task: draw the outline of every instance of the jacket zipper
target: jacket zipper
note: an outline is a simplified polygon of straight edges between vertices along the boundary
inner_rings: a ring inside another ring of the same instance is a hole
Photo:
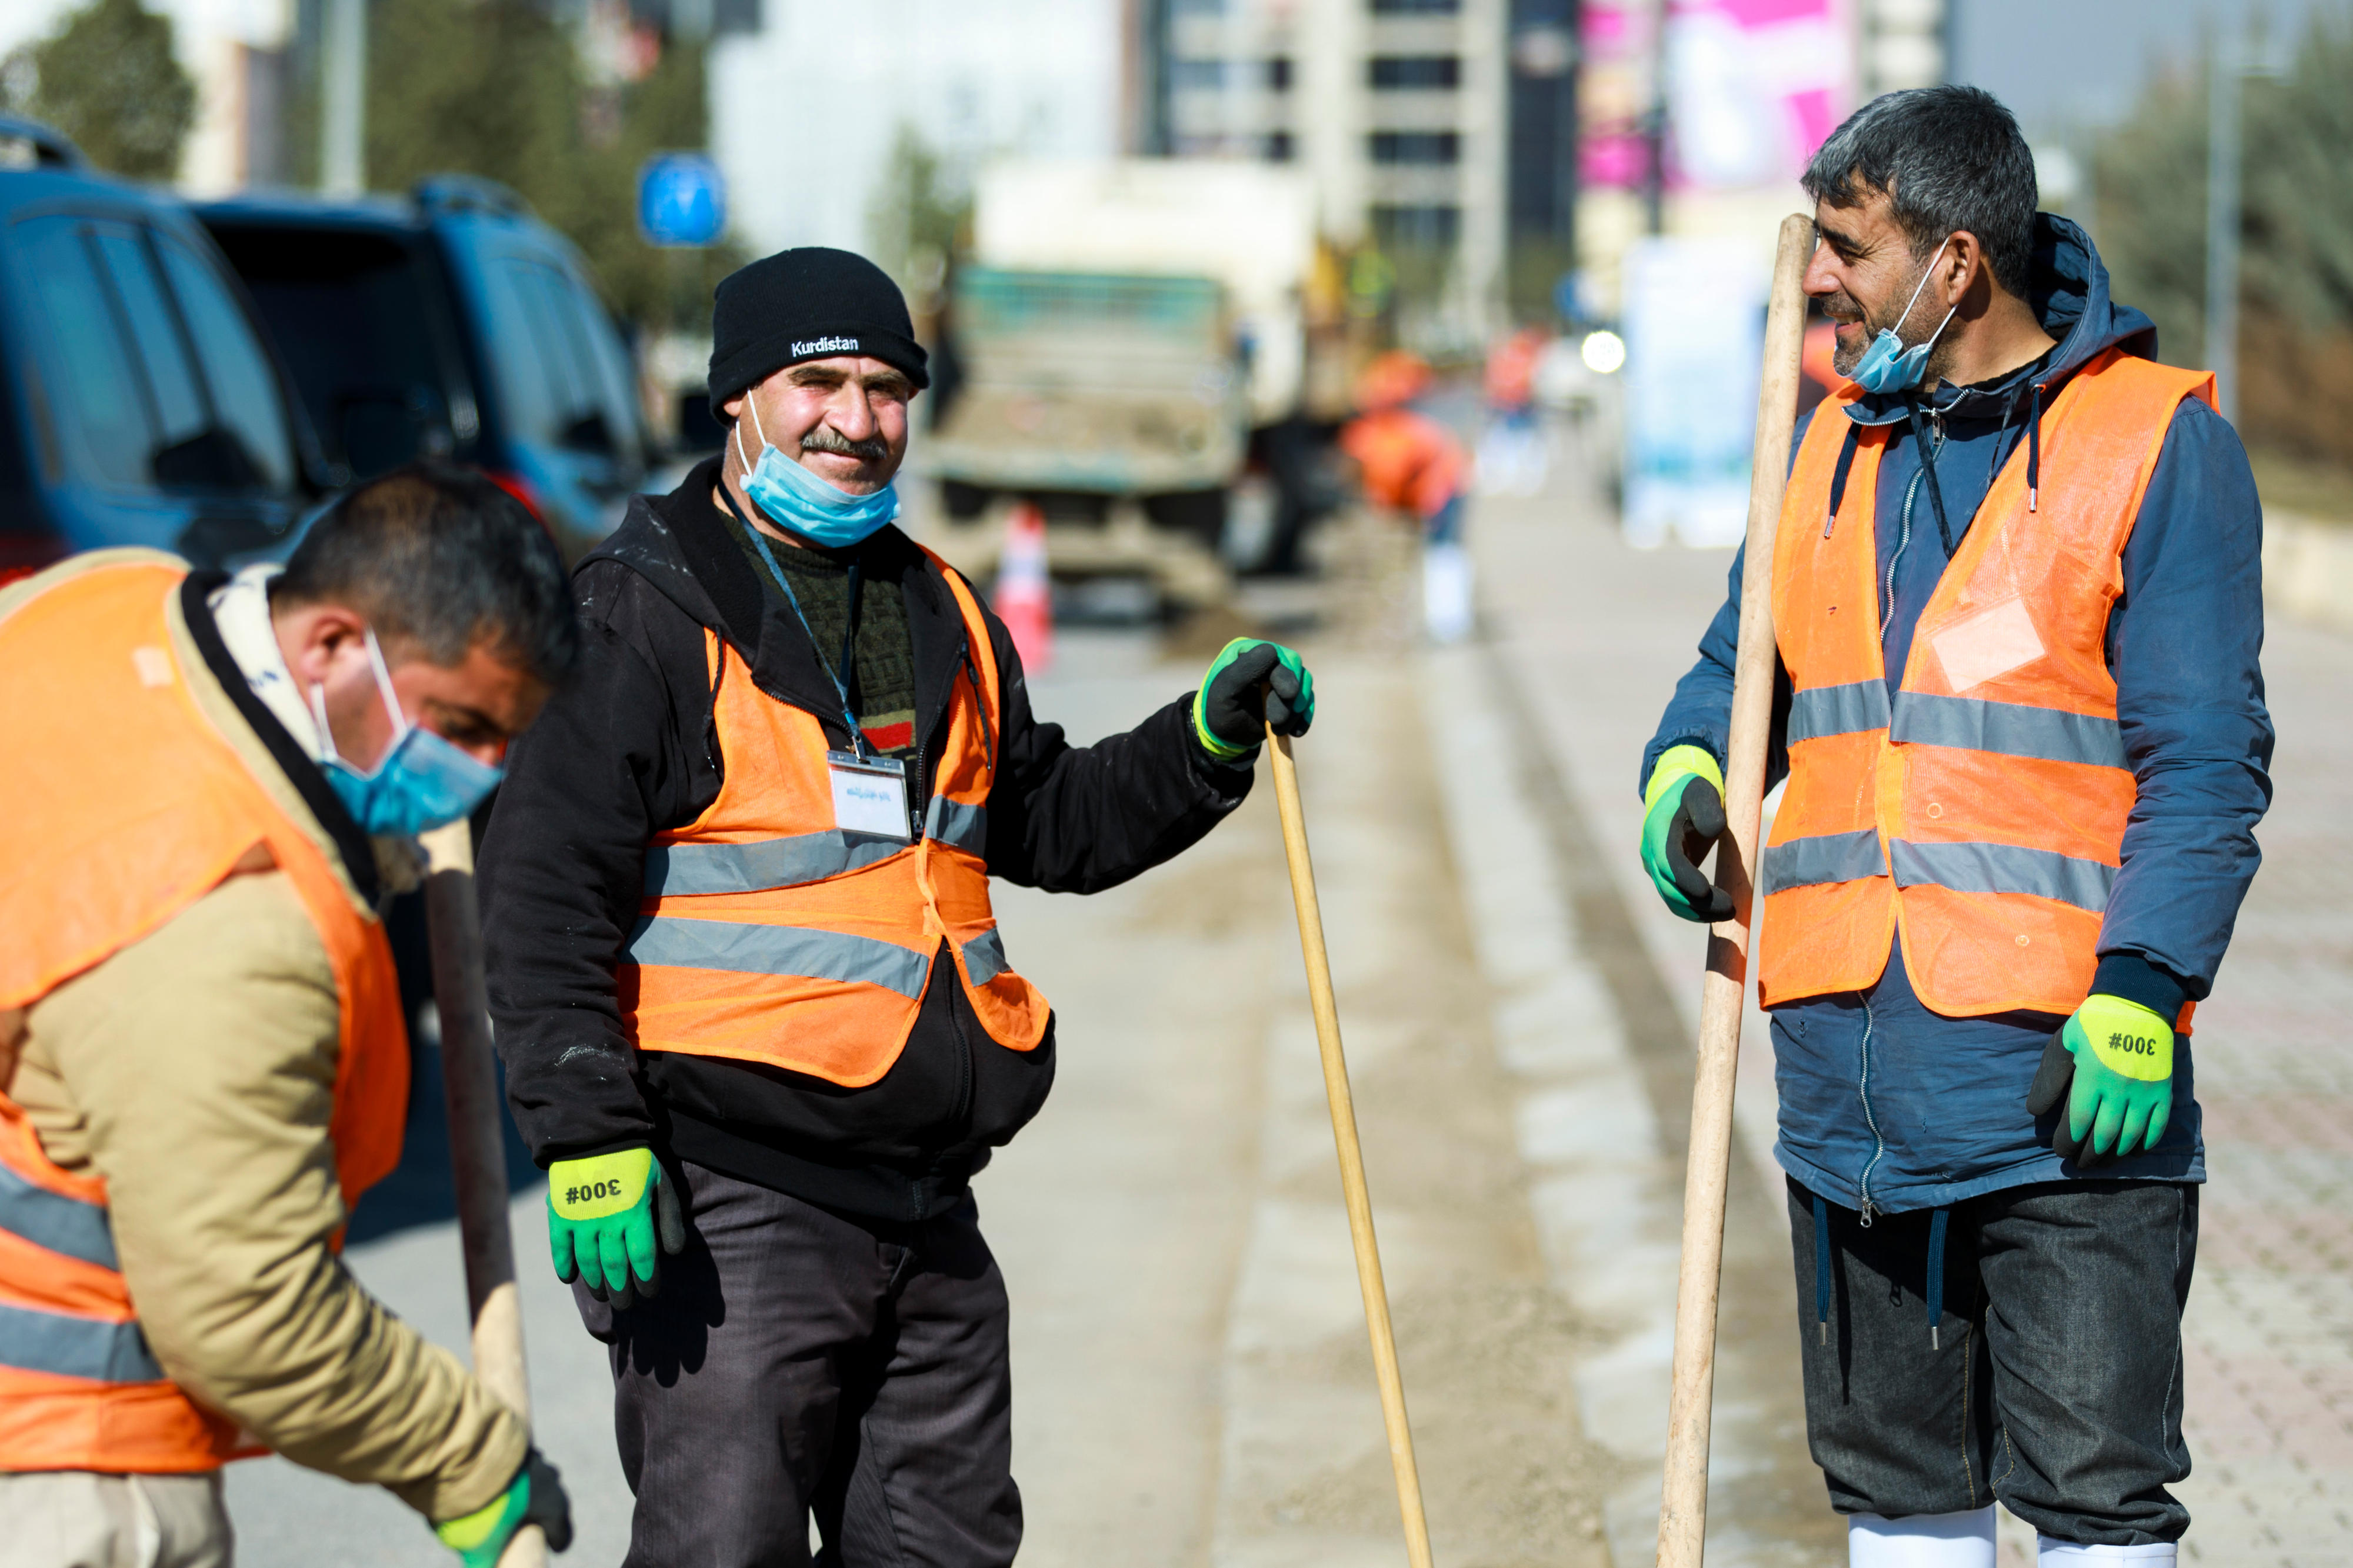
[[[1871,1180],[1873,1170],[1885,1154],[1884,1140],[1877,1125],[1870,1100],[1871,1049],[1874,1021],[1867,996],[1860,996],[1865,1016],[1865,1029],[1862,1043],[1859,1095],[1866,1121],[1873,1139],[1873,1152],[1860,1176],[1860,1224],[1866,1228],[1872,1225],[1876,1210],[1871,1193]]]
[[[993,779],[995,767],[993,720],[987,709],[984,689],[968,637],[960,648],[964,668],[973,688],[978,717],[983,734],[985,757]]]
[[[925,767],[928,741],[928,736],[918,742],[911,772],[908,807],[910,817],[911,839],[919,840],[925,836],[930,794]]]

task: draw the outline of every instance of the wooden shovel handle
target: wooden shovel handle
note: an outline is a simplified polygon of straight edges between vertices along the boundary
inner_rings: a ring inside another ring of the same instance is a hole
[[[1816,237],[1810,218],[1792,214],[1781,224],[1768,306],[1754,449],[1725,793],[1727,829],[1717,858],[1716,881],[1734,900],[1735,914],[1710,929],[1688,1154],[1669,1420],[1657,1558],[1658,1568],[1700,1568],[1704,1553],[1714,1368],[1736,1078],[1750,951],[1755,853],[1758,837],[1777,655],[1771,605],[1775,542],[1786,487],[1805,322],[1802,276]]]
[[[1332,978],[1290,739],[1268,728],[1269,751],[1346,1208],[1410,1566],[1431,1568],[1432,1555],[1341,1036]]]

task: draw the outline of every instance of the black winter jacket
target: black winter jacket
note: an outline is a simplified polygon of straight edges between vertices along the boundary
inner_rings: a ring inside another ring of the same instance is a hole
[[[689,824],[715,799],[721,782],[703,631],[713,627],[739,651],[764,692],[815,714],[832,745],[847,747],[837,697],[803,626],[760,585],[710,500],[716,458],[665,498],[637,497],[623,525],[574,575],[586,642],[580,668],[512,750],[480,858],[489,989],[511,1106],[539,1163],[645,1144],[827,1206],[881,1220],[920,1220],[961,1200],[968,1176],[1036,1113],[1051,1085],[1055,1034],[1029,1054],[999,1047],[973,1017],[950,963],[938,963],[904,1053],[879,1082],[856,1090],[786,1070],[726,1059],[636,1050],[616,1005],[615,963],[640,913],[644,855],[653,834]],[[1091,892],[1116,885],[1189,847],[1248,795],[1252,772],[1212,762],[1191,736],[1188,693],[1127,732],[1080,749],[1031,713],[1022,669],[1004,626],[987,617],[1000,677],[999,767],[987,806],[987,861],[992,876],[1053,891]],[[893,527],[861,546],[865,574],[902,584],[915,664],[916,736],[937,746],[967,634],[940,569]],[[929,798],[931,765],[911,769],[910,799]]]

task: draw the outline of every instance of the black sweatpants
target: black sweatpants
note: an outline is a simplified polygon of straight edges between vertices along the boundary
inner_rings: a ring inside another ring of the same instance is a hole
[[[827,1568],[996,1568],[1012,1562],[1021,1536],[1021,1500],[1011,1476],[1007,1294],[969,1198],[944,1217],[905,1226],[858,1221],[689,1163],[669,1168],[681,1177],[690,1238],[682,1254],[663,1259],[659,1294],[618,1312],[575,1287],[585,1322],[609,1347],[617,1387],[616,1429],[624,1472],[637,1500],[628,1568],[797,1568],[809,1563],[808,1519],[816,1517]]]
[[[2189,1512],[2168,1489],[2189,1474],[2189,1456],[2183,1439],[2180,1318],[2194,1267],[2199,1188],[2160,1182],[2079,1180],[2004,1189],[1952,1205],[1946,1226],[1939,1324],[1933,1343],[1925,1297],[1934,1218],[1926,1210],[1878,1215],[1867,1227],[1855,1211],[1827,1203],[1830,1274],[1826,1336],[1817,1317],[1820,1258],[1812,1195],[1792,1180],[1788,1188],[1810,1445],[1838,1512],[1898,1516],[1973,1510],[1997,1500],[2042,1533],[2069,1543],[2127,1545],[2179,1541],[2189,1524]]]

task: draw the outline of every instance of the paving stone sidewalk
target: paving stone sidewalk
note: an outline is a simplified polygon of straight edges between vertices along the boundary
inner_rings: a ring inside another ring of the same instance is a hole
[[[2264,662],[2280,742],[2274,771],[2275,803],[2259,835],[2265,856],[2212,1000],[2199,1010],[2196,1037],[2211,1174],[2203,1195],[2202,1247],[2186,1328],[2186,1424],[2196,1471],[2179,1490],[2197,1520],[2183,1547],[2184,1562],[2248,1568],[2308,1568],[2353,1560],[2353,637],[2287,621],[2274,611]],[[1527,718],[1590,825],[1687,1032],[1695,1026],[1698,936],[1659,907],[1631,853],[1641,814],[1633,785],[1641,748],[1724,589],[1729,552],[1633,551],[1619,542],[1603,501],[1578,485],[1573,467],[1541,498],[1481,501],[1472,529],[1491,635],[1528,692]],[[1744,1045],[1739,1124],[1746,1152],[1764,1176],[1773,1113],[1769,1048],[1753,1009]],[[2004,1567],[2031,1562],[2031,1533],[2004,1517]],[[1769,1310],[1793,1319],[1786,1270]]]

